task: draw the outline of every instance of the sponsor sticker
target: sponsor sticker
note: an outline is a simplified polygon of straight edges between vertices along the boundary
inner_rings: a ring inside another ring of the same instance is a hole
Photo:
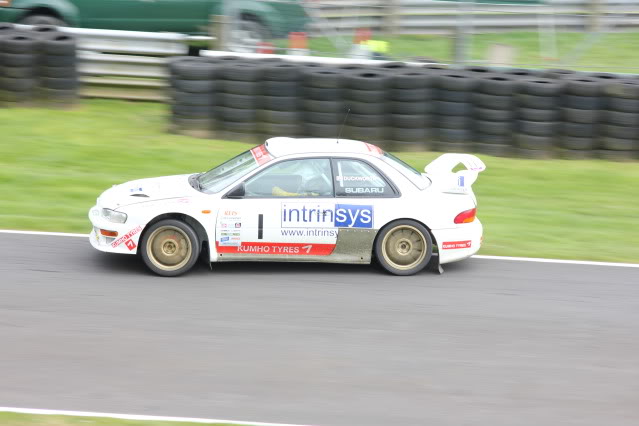
[[[282,203],[281,208],[281,228],[329,228],[333,227],[356,228],[372,228],[374,219],[374,207],[370,205],[336,204],[327,203]]]
[[[367,193],[383,194],[384,192],[384,188],[368,187],[347,187],[343,189],[345,193],[354,194],[369,194]]]
[[[374,145],[367,143],[365,143],[366,147],[367,147],[368,151],[379,156],[383,155],[383,151],[378,147]]]
[[[137,246],[135,242],[131,239],[127,240],[125,242],[126,247],[130,250],[128,251],[130,251],[134,250]]]
[[[233,246],[218,244],[217,249],[219,253],[249,254],[264,255],[294,255],[305,256],[310,255],[323,256],[330,255],[335,248],[335,244],[320,244],[298,243],[283,243],[275,242],[271,243],[261,242],[243,242],[241,245]]]
[[[272,160],[271,156],[268,152],[265,145],[263,144],[261,145],[256,147],[250,150],[251,153],[257,164],[261,166],[262,165]]]
[[[470,240],[464,240],[466,241],[462,241],[444,242],[442,245],[442,249],[446,250],[449,249],[462,249],[471,248],[471,244],[472,244]]]
[[[464,187],[464,176],[459,176],[458,179],[458,186],[460,187]]]
[[[128,240],[137,234],[142,230],[141,226],[137,226],[137,227],[133,229],[124,235],[113,242],[111,244],[113,249],[117,247],[124,242]]]

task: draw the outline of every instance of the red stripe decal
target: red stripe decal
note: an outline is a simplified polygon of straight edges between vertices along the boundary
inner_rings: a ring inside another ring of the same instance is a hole
[[[462,241],[444,242],[442,245],[442,249],[446,250],[447,249],[461,249],[470,248],[472,244],[470,240],[465,240],[467,241]]]
[[[221,246],[216,241],[216,249],[218,253],[247,254],[282,255],[309,255],[326,256],[332,254],[336,244],[331,244],[294,243],[282,243],[276,242],[272,243],[262,242],[242,242],[240,246]]]

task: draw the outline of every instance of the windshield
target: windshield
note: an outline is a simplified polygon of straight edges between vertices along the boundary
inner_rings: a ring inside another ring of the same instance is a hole
[[[209,193],[216,193],[221,191],[234,182],[272,159],[264,145],[260,145],[235,157],[228,161],[198,176],[197,180],[202,191]]]
[[[384,152],[382,157],[383,161],[390,165],[400,172],[412,182],[420,189],[424,189],[430,186],[430,180],[426,178],[417,170],[402,160],[390,153]]]

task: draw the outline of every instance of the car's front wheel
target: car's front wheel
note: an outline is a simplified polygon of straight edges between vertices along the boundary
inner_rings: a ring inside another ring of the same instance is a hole
[[[429,262],[431,258],[433,246],[432,239],[428,230],[418,222],[410,220],[399,220],[389,224],[381,230],[376,240],[375,247],[376,258],[382,267],[389,272],[396,275],[412,275],[422,270]]]
[[[196,233],[189,225],[181,221],[173,219],[166,219],[153,224],[144,234],[140,245],[142,258],[149,269],[159,275],[166,276],[178,276],[188,271],[196,264],[200,251],[200,243]]]

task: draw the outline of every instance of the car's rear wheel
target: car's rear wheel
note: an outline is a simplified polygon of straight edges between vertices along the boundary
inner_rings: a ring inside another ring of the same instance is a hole
[[[196,233],[189,225],[178,220],[170,219],[160,221],[152,225],[144,235],[140,246],[143,259],[148,268],[159,275],[166,276],[178,276],[190,270],[196,262],[200,251],[200,244]]]
[[[418,222],[410,220],[399,220],[389,224],[381,230],[376,240],[375,247],[376,257],[381,266],[390,273],[397,275],[412,275],[422,270],[428,263],[432,255],[432,239],[428,230]]]
[[[58,18],[53,16],[46,15],[32,14],[34,15],[29,15],[25,17],[19,21],[20,24],[29,25],[45,25],[64,26],[68,25],[64,21]]]

